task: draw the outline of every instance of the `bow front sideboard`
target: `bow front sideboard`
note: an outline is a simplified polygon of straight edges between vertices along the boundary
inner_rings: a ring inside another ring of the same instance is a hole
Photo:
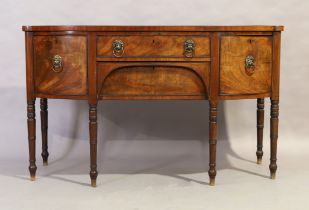
[[[257,99],[257,164],[261,163],[263,152],[264,98],[270,98],[271,103],[270,120],[270,177],[274,179],[276,172],[279,102],[280,42],[281,32],[284,26],[22,26],[25,33],[26,58],[27,110],[28,136],[30,164],[29,168],[31,180],[35,180],[35,175],[37,170],[35,153],[36,133],[35,104],[36,98],[40,98],[40,105],[42,140],[42,156],[44,165],[48,164],[48,139],[47,135],[48,119],[47,99],[58,99],[87,100],[89,104],[90,174],[91,186],[96,186],[97,170],[97,104],[99,100],[209,100],[209,185],[215,185],[216,166],[217,120],[218,104],[220,100],[247,99]]]

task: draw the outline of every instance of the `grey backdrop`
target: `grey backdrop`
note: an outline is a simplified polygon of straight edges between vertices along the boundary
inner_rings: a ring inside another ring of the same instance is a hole
[[[308,40],[309,26],[309,1],[301,0],[261,0],[257,1],[239,0],[218,0],[214,1],[196,0],[180,0],[176,1],[160,0],[125,0],[121,1],[99,0],[40,0],[1,0],[0,15],[0,66],[1,70],[0,85],[0,147],[1,173],[27,173],[28,155],[26,119],[24,36],[21,25],[72,25],[76,24],[119,25],[248,25],[256,24],[284,25],[286,30],[282,34],[280,125],[279,141],[285,141],[294,144],[307,140],[309,114],[307,107],[309,88],[308,80],[309,62]],[[136,170],[150,169],[150,172],[167,173],[178,173],[178,167],[156,170],[150,168],[156,164],[166,164],[180,158],[187,160],[187,155],[197,155],[196,147],[189,146],[198,144],[206,150],[205,156],[199,155],[192,161],[183,162],[190,167],[180,167],[182,171],[187,168],[188,172],[207,171],[208,101],[157,101],[153,102],[145,101],[133,102],[99,101],[99,163],[100,173],[129,173]],[[49,100],[49,128],[50,162],[63,159],[81,157],[85,162],[85,167],[78,170],[74,167],[62,169],[63,173],[88,173],[88,106],[86,101]],[[219,168],[224,168],[228,162],[227,156],[231,155],[240,158],[233,151],[233,142],[237,141],[252,142],[252,161],[255,161],[255,116],[256,104],[255,100],[221,102],[219,110],[219,142],[226,141],[225,147],[219,147]],[[37,99],[37,163],[41,166],[39,105]],[[15,171],[7,171],[5,165],[14,159],[20,159],[25,166]],[[268,152],[269,120],[269,100],[266,100],[265,149]]]

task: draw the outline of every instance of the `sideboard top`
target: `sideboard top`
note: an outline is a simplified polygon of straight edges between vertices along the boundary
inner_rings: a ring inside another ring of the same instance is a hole
[[[267,31],[283,31],[285,27],[281,26],[267,26],[263,25],[241,26],[112,26],[82,25],[79,26],[75,25],[51,26],[23,26],[22,29],[24,31],[47,31],[45,32],[52,31],[206,31],[204,32],[211,31]]]

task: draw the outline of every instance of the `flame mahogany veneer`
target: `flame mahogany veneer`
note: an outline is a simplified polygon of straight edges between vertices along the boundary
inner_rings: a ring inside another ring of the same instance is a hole
[[[35,114],[35,99],[40,97],[42,141],[42,155],[44,166],[48,163],[48,147],[47,135],[48,119],[47,98],[82,100],[87,100],[89,104],[90,166],[91,185],[96,187],[97,169],[97,104],[99,100],[209,100],[209,169],[210,185],[214,185],[216,173],[217,105],[220,100],[241,99],[257,99],[257,163],[261,163],[263,152],[264,98],[270,97],[271,101],[271,133],[270,138],[271,154],[269,167],[271,174],[271,178],[275,178],[276,171],[279,104],[280,41],[281,33],[283,26],[23,26],[26,38],[26,68],[28,133],[30,164],[29,169],[32,181],[34,180],[37,167],[35,160],[36,123]]]

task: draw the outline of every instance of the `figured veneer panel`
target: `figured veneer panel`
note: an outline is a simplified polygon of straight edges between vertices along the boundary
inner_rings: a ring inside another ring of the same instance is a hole
[[[272,36],[222,36],[221,39],[220,62],[220,95],[237,95],[250,94],[271,93],[271,80],[272,58]],[[253,73],[249,75],[245,68],[245,60],[248,55],[255,57],[255,67]]]
[[[87,36],[55,35],[53,36],[34,36],[34,69],[35,87],[35,91],[37,94],[60,95],[87,95]],[[53,71],[52,59],[56,55],[60,55],[62,59],[62,70],[58,72]]]
[[[208,36],[201,36],[171,35],[167,36],[159,35],[154,36],[154,35],[128,35],[124,36],[98,36],[97,41],[97,55],[101,57],[115,57],[113,54],[112,44],[114,40],[122,40],[124,43],[124,54],[120,57],[142,57],[175,57],[184,58],[184,42],[189,39],[192,39],[195,43],[195,52],[193,57],[206,57],[210,55],[210,42]]]
[[[99,97],[103,98],[107,97],[112,99],[113,97],[117,98],[121,97],[132,98],[136,98],[136,99],[145,97],[151,99],[152,95],[154,98],[157,96],[174,99],[184,99],[192,97],[198,99],[207,99],[207,86],[209,85],[203,82],[208,80],[209,69],[209,65],[204,63],[197,63],[192,65],[202,72],[204,72],[202,76],[204,79],[192,69],[186,67],[176,66],[161,66],[163,65],[155,66],[125,66],[115,69],[106,75],[103,70],[108,69],[108,65],[101,64],[98,69],[99,73],[98,75]]]

